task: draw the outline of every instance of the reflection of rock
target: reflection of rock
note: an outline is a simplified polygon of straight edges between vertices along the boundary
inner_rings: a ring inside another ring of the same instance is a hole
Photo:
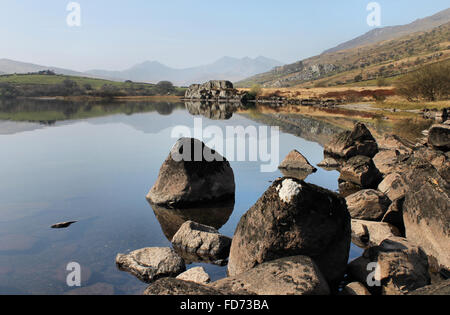
[[[214,102],[216,103],[197,101],[187,101],[185,104],[186,108],[190,114],[196,116],[201,115],[207,118],[214,120],[227,120],[231,118],[236,110],[237,109],[235,105],[230,103],[222,103]]]
[[[134,275],[143,282],[150,283],[160,278],[169,277],[175,277],[186,270],[185,264],[182,258],[177,255],[171,248],[145,248],[134,251],[129,254],[118,254],[116,258],[116,264],[120,270],[129,272]]]
[[[305,180],[308,176],[312,174],[313,172],[302,170],[284,169],[280,169],[280,170],[284,177],[292,177],[301,180]]]
[[[215,228],[197,223],[189,220],[188,222],[184,223],[172,239],[172,243],[174,247],[181,251],[197,255],[201,257],[206,257],[211,260],[215,261],[216,260],[228,258],[232,239],[220,234]]]
[[[234,174],[229,162],[216,151],[208,147],[202,142],[196,139],[190,138],[182,138],[175,144],[161,168],[157,181],[148,194],[147,199],[154,204],[172,207],[181,207],[183,208],[209,201],[228,200],[234,197],[235,193],[235,185]]]
[[[208,204],[201,207],[182,209],[170,209],[151,204],[155,214],[161,226],[163,232],[170,242],[175,234],[185,222],[192,221],[219,229],[227,223],[234,209],[234,198],[232,200],[215,204]]]

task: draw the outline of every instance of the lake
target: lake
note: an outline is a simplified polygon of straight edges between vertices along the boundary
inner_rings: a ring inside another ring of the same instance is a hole
[[[171,246],[168,236],[174,228],[171,224],[181,216],[180,212],[168,213],[154,210],[144,198],[155,182],[162,164],[177,139],[171,137],[171,131],[176,126],[184,125],[193,128],[195,118],[180,104],[157,103],[123,104],[77,104],[52,101],[33,101],[23,104],[11,102],[0,108],[0,205],[0,294],[39,294],[88,293],[141,294],[146,286],[130,274],[117,270],[115,263],[115,255],[146,247]],[[280,172],[264,173],[260,171],[261,162],[231,162],[236,182],[236,194],[234,207],[213,210],[222,233],[231,237],[241,216],[252,206],[277,177],[283,176]],[[282,131],[280,135],[280,161],[293,149],[299,150],[316,166],[323,158],[323,148],[311,135],[316,129],[312,128],[304,138]],[[263,126],[262,121],[251,119],[252,115],[235,114],[229,120],[212,120],[202,116],[203,126],[216,126],[224,130],[228,126]],[[337,192],[339,172],[320,169],[305,180]],[[71,262],[80,263],[82,272],[82,289],[71,288],[66,285],[67,265]],[[207,264],[193,264],[193,266],[203,266],[214,281],[226,276],[226,268]],[[72,220],[79,221],[66,229],[50,229],[51,224]],[[362,251],[352,245],[351,259],[358,257]]]

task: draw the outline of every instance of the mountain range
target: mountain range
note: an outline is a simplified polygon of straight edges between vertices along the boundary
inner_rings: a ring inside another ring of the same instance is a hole
[[[247,57],[243,58],[224,57],[211,64],[182,69],[177,69],[171,68],[156,61],[147,61],[122,71],[94,70],[83,72],[79,72],[67,69],[39,65],[21,62],[8,59],[0,59],[0,73],[8,74],[19,73],[29,73],[47,70],[51,70],[58,74],[89,77],[121,81],[129,80],[137,82],[155,83],[165,80],[170,81],[179,86],[185,86],[195,83],[201,83],[211,80],[223,80],[238,81],[250,76],[263,72],[268,71],[283,64],[278,61],[261,56],[256,58],[251,58]]]

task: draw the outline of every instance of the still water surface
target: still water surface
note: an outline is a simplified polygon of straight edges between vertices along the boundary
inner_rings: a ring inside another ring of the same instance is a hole
[[[158,217],[144,198],[156,180],[160,167],[176,140],[171,137],[172,128],[179,125],[194,126],[194,117],[179,105],[168,111],[152,111],[130,114],[112,113],[108,116],[57,121],[52,121],[51,125],[29,122],[0,121],[0,294],[29,294],[96,293],[141,294],[146,286],[130,274],[119,271],[115,265],[115,256],[119,253],[125,253],[139,248],[157,246],[171,246],[166,234],[170,234],[172,218],[159,213]],[[260,162],[230,162],[236,177],[236,199],[234,207],[217,216],[221,232],[231,237],[240,218],[246,212],[281,173],[260,173]],[[323,146],[283,132],[280,136],[280,160],[293,149],[299,150],[315,165],[323,159]],[[338,172],[320,170],[305,181],[336,191],[338,187]],[[82,268],[82,289],[75,290],[66,286],[66,267],[69,262],[78,262]],[[219,121],[203,118],[203,126],[216,125],[224,130],[226,126],[262,125],[235,113],[231,119]],[[204,267],[214,281],[226,276],[226,268],[204,264],[193,264]],[[55,223],[73,220],[80,221],[67,229],[53,230],[48,227]],[[352,246],[351,259],[360,255],[362,251]]]

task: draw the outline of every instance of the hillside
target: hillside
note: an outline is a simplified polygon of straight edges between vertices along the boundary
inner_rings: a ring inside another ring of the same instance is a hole
[[[375,44],[323,54],[288,65],[276,68],[271,71],[251,77],[238,83],[238,87],[248,87],[254,84],[259,84],[265,87],[276,87],[274,88],[297,86],[332,86],[353,83],[363,84],[368,81],[384,78],[388,79],[409,72],[422,65],[448,59],[450,55],[450,22],[429,31],[416,33],[393,40],[385,41]]]
[[[396,39],[408,35],[419,32],[424,32],[450,22],[450,8],[449,8],[432,16],[417,20],[407,25],[391,26],[374,29],[361,36],[341,44],[324,52],[325,53],[329,53],[353,48],[378,43],[384,41]]]
[[[74,71],[67,69],[55,67],[39,65],[35,64],[17,61],[3,58],[4,59],[0,59],[0,74],[14,74],[37,73],[35,72],[50,70],[58,74],[73,76],[90,76],[80,72]]]

